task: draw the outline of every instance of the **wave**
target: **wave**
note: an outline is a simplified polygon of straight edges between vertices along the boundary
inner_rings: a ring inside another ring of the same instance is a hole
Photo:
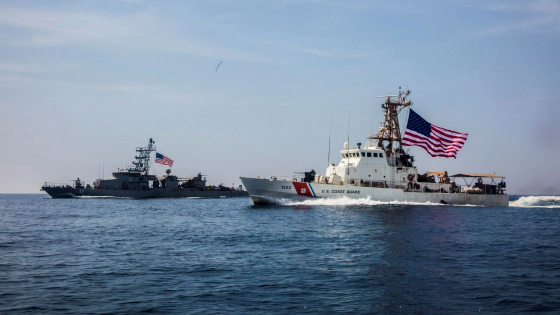
[[[444,206],[444,204],[428,202],[422,203],[418,202],[400,201],[383,201],[375,200],[370,197],[362,198],[357,199],[344,196],[340,198],[317,198],[298,201],[294,200],[286,199],[281,199],[277,200],[278,205],[291,206],[366,206],[389,205],[417,205],[440,206]]]
[[[524,196],[514,201],[510,201],[509,205],[512,207],[522,207],[547,208],[560,208],[560,196]]]

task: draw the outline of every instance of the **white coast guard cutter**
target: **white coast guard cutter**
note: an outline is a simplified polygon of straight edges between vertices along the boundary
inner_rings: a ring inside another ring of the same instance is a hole
[[[340,152],[342,160],[336,165],[329,162],[325,175],[318,175],[314,171],[296,174],[289,180],[281,180],[276,177],[266,178],[258,178],[239,177],[255,204],[273,204],[281,200],[302,200],[312,198],[369,198],[383,202],[402,201],[408,202],[481,205],[490,206],[509,206],[509,197],[505,192],[504,176],[492,174],[479,174],[463,173],[449,176],[446,172],[430,172],[420,175],[412,157],[404,151],[398,117],[402,110],[412,105],[411,101],[405,99],[411,92],[399,90],[399,95],[385,96],[385,102],[381,106],[385,114],[385,121],[377,134],[369,137],[365,144],[357,143],[356,147],[350,148],[348,142]]]

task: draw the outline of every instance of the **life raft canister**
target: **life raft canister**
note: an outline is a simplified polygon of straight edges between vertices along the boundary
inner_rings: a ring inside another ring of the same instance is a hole
[[[414,174],[408,174],[408,176],[407,177],[410,182],[412,182],[414,180],[415,176]]]

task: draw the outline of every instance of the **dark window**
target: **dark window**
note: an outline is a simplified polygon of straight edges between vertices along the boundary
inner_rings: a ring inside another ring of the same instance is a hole
[[[379,153],[379,157],[382,158],[383,157],[383,153]]]
[[[367,157],[372,157],[372,153],[370,152],[368,152],[367,155]]]
[[[374,153],[374,157],[378,157],[378,153]]]
[[[365,152],[361,152],[361,156],[364,157],[365,157]]]

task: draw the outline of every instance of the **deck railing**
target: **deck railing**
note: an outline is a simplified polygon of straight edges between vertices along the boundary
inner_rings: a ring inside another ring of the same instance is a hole
[[[381,181],[357,179],[346,179],[331,183],[331,182],[326,181],[326,177],[317,175],[312,183],[338,186],[343,185],[350,186],[363,187],[390,188],[401,189],[406,192],[427,193],[480,194],[506,194],[505,189],[499,185],[484,185],[477,190],[474,185],[456,185],[441,183],[425,182],[393,181],[385,180]],[[305,180],[296,176],[292,176],[290,181],[302,182]],[[287,176],[272,176],[270,180],[280,180],[277,178],[281,177],[290,178]],[[286,181],[290,179],[282,179],[282,181]]]
[[[71,185],[60,183],[53,183],[45,182],[43,186],[41,187],[54,188],[59,188],[72,187]]]
[[[382,181],[355,179],[350,178],[342,180],[337,183],[326,183],[323,178],[323,182],[313,181],[316,183],[334,185],[332,186],[344,185],[349,186],[364,187],[387,188],[401,189],[406,192],[427,193],[452,193],[475,194],[505,194],[505,191],[496,187],[492,190],[488,189],[473,190],[473,187],[466,185],[455,185],[442,183],[424,182],[396,181]]]

